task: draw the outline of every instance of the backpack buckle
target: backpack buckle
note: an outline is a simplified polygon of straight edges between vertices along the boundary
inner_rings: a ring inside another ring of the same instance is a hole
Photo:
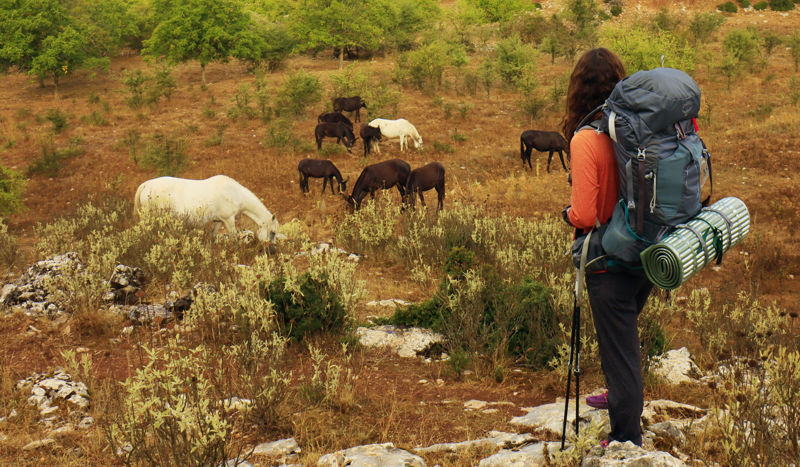
[[[637,160],[641,162],[645,160],[646,156],[645,148],[643,147],[639,147],[637,150]]]

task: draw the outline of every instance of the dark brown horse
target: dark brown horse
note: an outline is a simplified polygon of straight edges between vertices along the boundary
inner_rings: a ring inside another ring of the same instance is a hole
[[[422,167],[415,169],[411,171],[407,180],[405,189],[406,193],[404,201],[414,209],[417,193],[423,206],[425,206],[425,201],[422,192],[432,189],[436,190],[438,197],[438,203],[437,210],[443,209],[443,200],[445,196],[445,170],[442,164],[438,162],[432,162]]]
[[[362,124],[360,131],[360,136],[362,139],[364,147],[364,157],[366,157],[369,153],[372,148],[373,143],[382,140],[382,134],[380,128],[372,127],[366,124]]]
[[[328,122],[331,123],[341,122],[348,126],[351,130],[355,130],[353,124],[346,116],[339,112],[326,112],[318,116],[318,123]]]
[[[374,200],[374,192],[379,189],[389,189],[395,185],[403,198],[405,195],[405,182],[407,181],[410,171],[410,165],[401,159],[392,159],[367,166],[362,171],[353,188],[353,193],[345,198],[349,205],[356,209],[360,209],[361,203],[366,195],[369,193]]]
[[[324,137],[330,137],[337,138],[337,144],[343,141],[343,143],[349,153],[355,142],[355,136],[351,128],[341,122],[324,122],[318,124],[315,129],[315,138],[318,150],[321,150],[322,142]]]
[[[363,101],[360,96],[354,96],[352,97],[338,97],[333,99],[333,108],[334,112],[340,112],[344,111],[351,112],[355,112],[355,122],[360,122],[360,108],[367,108],[366,104]]]
[[[566,152],[569,160],[569,148],[565,139],[557,132],[530,130],[526,130],[521,135],[520,139],[521,155],[522,161],[524,166],[527,160],[528,167],[532,169],[531,162],[531,157],[532,149],[542,152],[549,151],[549,155],[547,163],[547,172],[550,173],[550,165],[554,152],[558,152],[564,170],[567,171],[562,151]]]
[[[335,194],[334,187],[334,178],[338,182],[340,194],[346,192],[346,186],[348,179],[343,179],[339,169],[329,160],[305,158],[298,163],[299,180],[301,191],[305,193],[309,192],[308,182],[308,178],[324,178],[323,182],[322,193],[324,193],[327,183],[330,183],[331,194]]]

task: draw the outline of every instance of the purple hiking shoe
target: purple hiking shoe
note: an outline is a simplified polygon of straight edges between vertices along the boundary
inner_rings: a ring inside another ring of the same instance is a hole
[[[602,394],[591,396],[586,396],[586,404],[591,407],[598,409],[608,409],[608,390]]]

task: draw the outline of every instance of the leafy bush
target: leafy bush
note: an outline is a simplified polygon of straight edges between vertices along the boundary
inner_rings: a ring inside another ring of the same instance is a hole
[[[759,52],[759,40],[757,32],[751,29],[734,29],[728,32],[723,42],[723,49],[726,53],[735,63],[752,68],[756,62]]]
[[[438,141],[434,141],[433,146],[434,150],[440,152],[444,153],[451,154],[455,152],[455,150],[451,145],[447,143],[443,143]]]
[[[7,266],[11,266],[16,258],[17,252],[17,238],[9,233],[8,232],[7,226],[4,221],[0,218],[0,264]]]
[[[794,2],[791,0],[769,0],[770,8],[776,11],[789,11],[794,9]]]
[[[81,139],[71,139],[68,148],[57,149],[52,137],[45,137],[41,143],[41,156],[33,161],[32,161],[27,170],[28,175],[43,173],[51,177],[55,177],[59,172],[63,160],[80,155],[84,150],[80,147]]]
[[[447,44],[441,41],[435,41],[426,45],[400,55],[397,62],[396,79],[401,82],[406,82],[420,90],[435,91],[442,86],[444,69],[449,62],[449,53],[451,49]]]
[[[523,278],[520,282],[509,284],[499,278],[491,267],[476,268],[475,253],[460,247],[452,249],[446,261],[446,275],[433,298],[420,304],[397,310],[389,321],[399,325],[425,326],[446,335],[448,351],[452,353],[464,352],[500,360],[511,358],[538,368],[544,367],[556,354],[557,317],[552,305],[550,289],[528,278]]]
[[[46,117],[53,125],[53,131],[57,134],[62,132],[67,126],[67,115],[63,113],[60,109],[49,109],[47,112]]]
[[[271,282],[261,290],[262,296],[274,304],[275,309],[283,334],[295,340],[301,340],[313,334],[324,332],[340,332],[347,323],[347,315],[343,306],[336,294],[328,285],[326,277],[315,278],[310,273],[305,273],[298,277],[290,279],[281,277]]]
[[[530,70],[534,64],[537,53],[534,47],[523,43],[518,36],[513,36],[498,42],[495,51],[495,60],[497,72],[502,80],[508,84],[514,84],[522,77],[526,69]]]
[[[238,415],[235,408],[220,402],[231,396],[223,393],[221,383],[224,378],[220,363],[208,348],[202,346],[190,347],[178,337],[169,339],[166,346],[159,348],[144,347],[144,366],[121,384],[122,394],[119,406],[124,408],[106,428],[107,439],[120,462],[130,465],[148,464],[153,465],[221,465],[233,458],[243,458],[243,439],[234,436]]]
[[[733,1],[728,1],[717,5],[717,10],[722,12],[731,13],[735,13],[738,11],[738,7],[736,5]]]
[[[757,360],[741,359],[731,362],[724,375],[723,384],[718,385],[718,394],[713,409],[713,417],[720,440],[719,445],[728,465],[789,465],[796,461],[800,452],[797,445],[800,438],[800,363],[800,353],[792,346],[769,346],[761,350]]]
[[[277,92],[277,107],[276,111],[281,115],[285,112],[297,116],[305,112],[308,107],[313,104],[319,102],[322,96],[321,84],[318,78],[308,73],[304,70],[300,69],[288,75]]]
[[[699,41],[706,43],[711,42],[713,33],[725,22],[725,17],[722,15],[710,12],[697,12],[690,21],[688,31],[690,37],[693,43],[697,43]]]
[[[764,0],[756,2],[753,6],[754,10],[761,11],[766,10],[769,5],[767,1]]]
[[[749,0],[737,0],[739,4],[740,7],[744,9],[750,7],[751,5]]]
[[[694,71],[695,65],[696,49],[686,41],[666,30],[660,30],[655,33],[641,26],[619,26],[609,25],[601,32],[601,44],[617,53],[622,60],[627,72],[631,74],[640,70],[647,70],[661,66],[676,68],[689,72]]]
[[[164,134],[155,133],[147,144],[142,154],[133,156],[133,161],[146,169],[155,169],[159,176],[174,176],[179,174],[185,167],[188,161],[185,151],[185,144],[183,140],[179,138],[175,138]]]
[[[524,0],[467,0],[468,3],[483,13],[483,15],[488,22],[505,22],[524,12],[533,10],[537,7],[531,2]]]
[[[14,213],[18,211],[23,207],[22,200],[22,196],[26,182],[21,173],[12,169],[0,165],[0,215],[6,216]]]

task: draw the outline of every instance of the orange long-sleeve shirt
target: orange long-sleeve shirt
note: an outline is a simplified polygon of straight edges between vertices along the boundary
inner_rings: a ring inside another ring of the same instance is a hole
[[[592,129],[584,129],[575,134],[570,142],[572,183],[571,200],[571,207],[568,214],[571,224],[587,233],[595,224],[596,220],[602,224],[608,222],[618,201],[619,181],[612,140],[604,133],[599,133]]]

